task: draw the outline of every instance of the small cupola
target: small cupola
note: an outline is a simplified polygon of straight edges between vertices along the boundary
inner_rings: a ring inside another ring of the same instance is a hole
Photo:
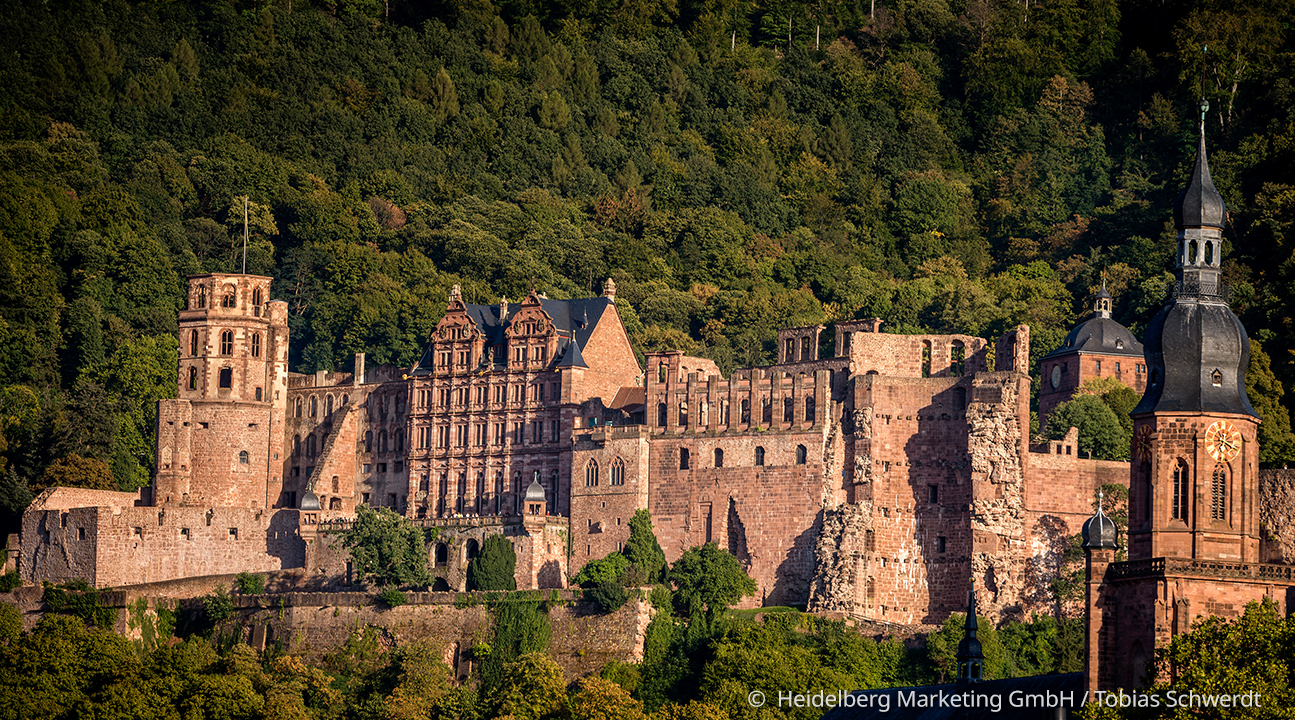
[[[1082,546],[1084,550],[1101,549],[1116,549],[1118,545],[1117,540],[1117,529],[1115,523],[1105,514],[1102,508],[1103,495],[1099,489],[1099,500],[1097,512],[1083,524],[1081,532]]]

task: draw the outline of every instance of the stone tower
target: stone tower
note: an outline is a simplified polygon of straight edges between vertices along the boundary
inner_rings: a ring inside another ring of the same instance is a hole
[[[1250,347],[1244,327],[1228,306],[1228,288],[1221,280],[1221,248],[1226,209],[1210,175],[1202,126],[1197,159],[1188,187],[1178,196],[1173,213],[1178,234],[1175,280],[1167,303],[1151,321],[1145,339],[1145,356],[1148,369],[1147,388],[1139,405],[1133,410],[1134,434],[1131,472],[1129,560],[1167,557],[1248,562],[1259,561],[1256,431],[1260,419],[1247,398],[1245,379]]]
[[[271,508],[278,504],[282,488],[281,476],[286,402],[288,335],[286,302],[269,300],[271,278],[236,274],[190,276],[186,307],[179,315],[179,363],[177,399],[160,401],[153,503],[158,506],[191,505],[214,507]]]

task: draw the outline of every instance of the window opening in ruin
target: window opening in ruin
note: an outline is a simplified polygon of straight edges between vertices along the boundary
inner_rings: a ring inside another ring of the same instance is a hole
[[[790,363],[795,362],[795,340],[790,338],[785,341],[784,363]]]
[[[197,307],[201,309],[206,307],[207,303],[207,293],[205,288],[199,288],[197,296]]]
[[[1214,467],[1211,486],[1211,520],[1226,520],[1227,480],[1226,469],[1223,464],[1219,463]]]
[[[585,470],[585,487],[597,487],[599,484],[599,467],[597,461],[591,459],[587,464]]]
[[[1183,459],[1179,459],[1174,470],[1173,481],[1173,491],[1172,518],[1186,522],[1188,518],[1188,501],[1190,490],[1190,472],[1187,464]]]
[[[816,405],[816,400],[814,396],[810,396],[805,399],[805,412],[804,421],[807,423],[813,423],[815,419]]]
[[[690,463],[689,450],[686,448],[680,448],[680,470],[688,470]]]
[[[796,452],[796,464],[803,465],[807,463],[807,448],[803,445],[797,445]]]
[[[306,444],[306,451],[307,457],[313,458],[316,454],[316,437],[312,434],[307,437]]]
[[[251,355],[254,357],[260,357],[261,353],[261,337],[259,333],[254,333],[251,337]]]
[[[783,398],[783,422],[794,422],[794,399],[790,397]]]
[[[939,486],[936,484],[928,484],[928,495],[927,502],[934,504],[939,503]]]
[[[238,528],[228,528],[228,538],[231,540],[238,540]]]
[[[921,359],[921,377],[928,378],[931,376],[931,341],[923,341]]]
[[[812,357],[811,338],[807,337],[803,337],[801,340],[801,350],[800,361],[805,362],[811,361],[815,358]]]
[[[296,398],[294,402],[294,417],[299,418],[302,416],[302,401],[300,398]]]
[[[226,289],[226,290],[222,297],[221,306],[224,308],[235,308],[235,295],[232,289]]]
[[[618,457],[612,462],[611,469],[610,484],[614,486],[623,486],[625,483],[625,465],[622,459]]]
[[[78,527],[77,529],[78,541],[84,541],[86,533],[84,527]]]
[[[256,401],[263,401],[263,390],[260,386],[255,389],[255,397]]]
[[[372,453],[372,448],[373,434],[371,430],[365,432],[364,441],[364,453]]]
[[[740,422],[745,425],[749,425],[751,421],[750,418],[750,399],[743,399],[740,406],[741,414]]]
[[[953,389],[953,410],[963,410],[966,406],[966,392],[965,388],[958,387]]]
[[[688,426],[689,416],[687,403],[681,402],[679,405],[679,418],[678,422],[679,426],[684,427]]]
[[[722,449],[718,448],[714,450],[714,468],[722,468],[723,466],[724,453]]]
[[[249,464],[249,456],[248,451],[244,450],[239,452],[238,458],[239,464]]]
[[[448,546],[444,543],[437,543],[435,550],[435,565],[438,567],[445,567],[448,563]]]
[[[946,553],[947,542],[945,536],[937,536],[936,541],[936,549],[937,553]]]
[[[763,466],[765,463],[765,449],[761,446],[757,446],[755,449],[755,460],[754,464],[757,466]]]
[[[223,389],[228,389],[232,387],[232,368],[222,368],[219,373],[219,387]]]
[[[767,425],[772,424],[773,410],[772,399],[768,397],[763,398],[762,418],[762,422]]]
[[[190,367],[188,371],[188,390],[196,390],[198,385],[198,372],[196,367]]]
[[[954,340],[951,346],[950,355],[950,374],[955,377],[959,377],[963,376],[965,369],[965,346],[962,340]]]
[[[197,330],[191,330],[189,338],[189,354],[192,356],[197,356],[199,348],[199,335]]]
[[[180,534],[181,538],[187,540],[191,539],[191,534],[189,528],[180,528]]]
[[[252,300],[253,305],[258,306],[262,305],[262,292],[260,288],[253,289]]]
[[[318,412],[318,402],[316,396],[311,396],[309,402],[309,417],[313,418],[317,416]]]
[[[230,330],[226,330],[221,332],[220,353],[221,355],[228,356],[233,354],[233,332]]]

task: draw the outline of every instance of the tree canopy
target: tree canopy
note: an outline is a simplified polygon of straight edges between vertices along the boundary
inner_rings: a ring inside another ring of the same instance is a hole
[[[471,560],[466,571],[468,587],[472,590],[516,590],[515,572],[516,564],[516,553],[511,541],[500,535],[491,535],[485,539],[477,556]]]
[[[362,505],[356,508],[356,518],[352,526],[343,535],[342,544],[348,551],[356,572],[362,580],[367,579],[382,585],[427,585],[431,581],[427,566],[428,558],[427,543],[429,539],[424,532],[406,518],[386,508],[373,508]]]

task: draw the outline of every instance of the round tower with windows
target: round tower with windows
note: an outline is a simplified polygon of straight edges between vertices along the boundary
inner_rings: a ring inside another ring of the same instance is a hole
[[[286,302],[269,300],[271,278],[237,274],[211,274],[190,277],[186,308],[179,313],[177,399],[159,402],[157,465],[152,504],[261,508],[271,508],[280,495],[284,416],[286,400],[288,336]]]

